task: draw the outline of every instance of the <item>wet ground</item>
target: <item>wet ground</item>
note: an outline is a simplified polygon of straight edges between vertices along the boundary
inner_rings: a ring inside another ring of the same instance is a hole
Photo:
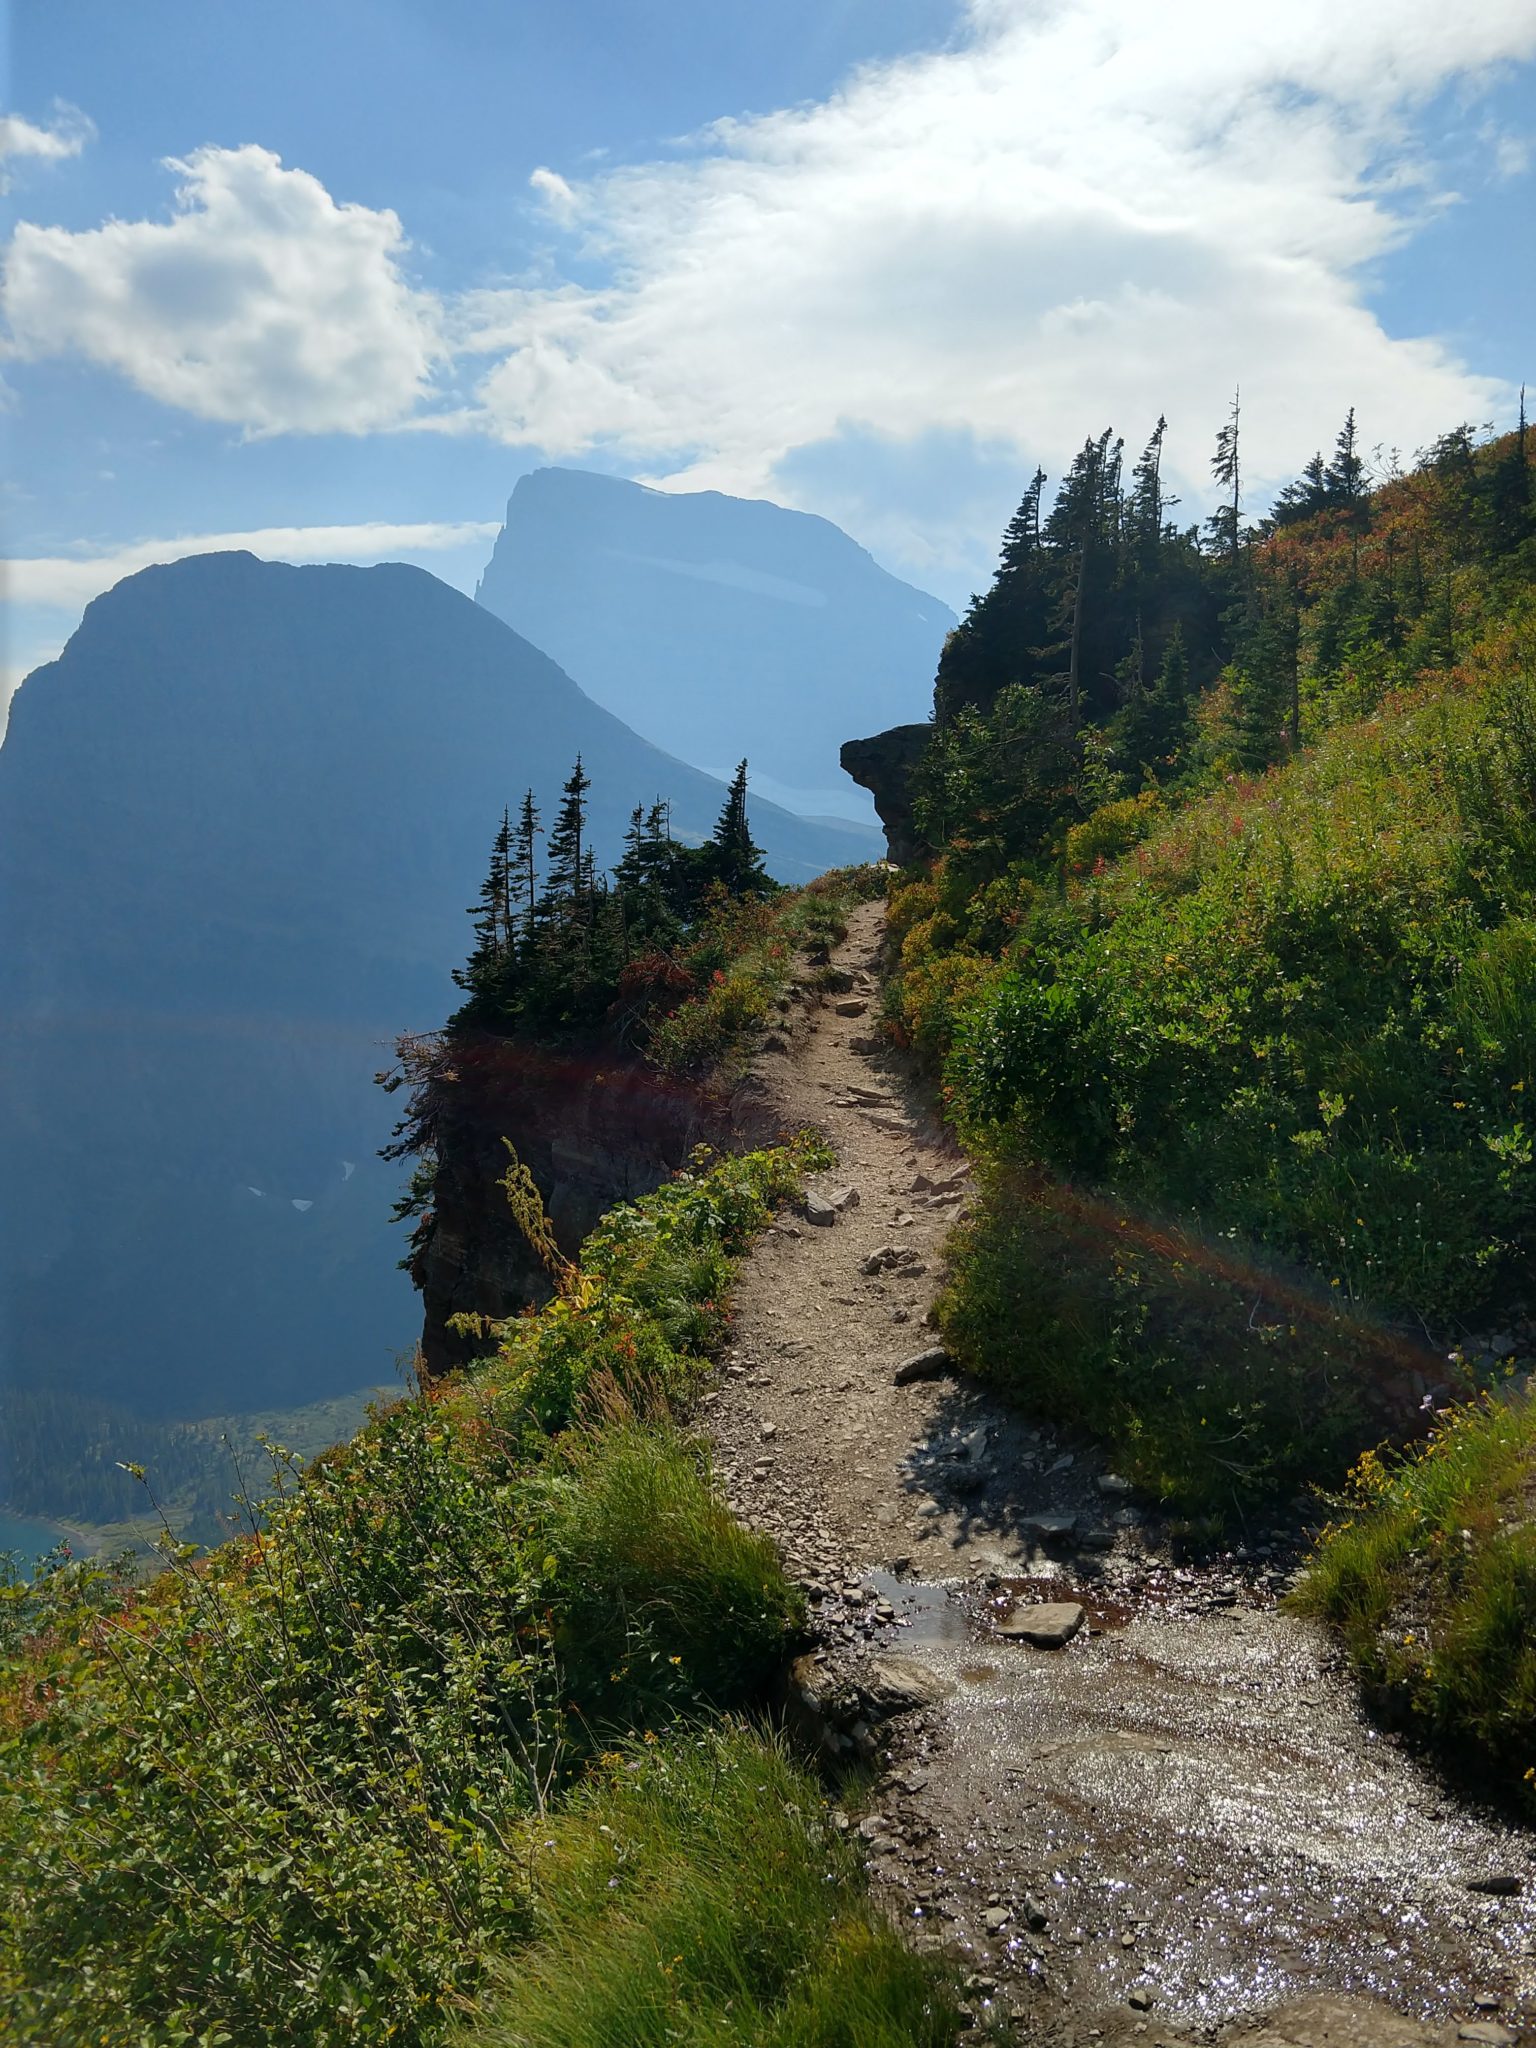
[[[724,1382],[708,1408],[721,1475],[738,1512],[770,1532],[810,1594],[823,1667],[858,1673],[873,1652],[910,1655],[943,1685],[941,1700],[886,1722],[881,1777],[848,1817],[864,1841],[876,1892],[914,1936],[964,1958],[978,2025],[1020,2040],[1242,2041],[1249,2048],[1508,2042],[1536,2018],[1536,1839],[1463,1802],[1366,1717],[1326,1635],[1276,1606],[1301,1557],[1294,1523],[1254,1528],[1241,1550],[1198,1566],[1178,1559],[1152,1516],[1093,1455],[960,1381],[896,1382],[900,1363],[936,1340],[923,1323],[941,1271],[943,1239],[965,1202],[964,1162],[871,1041],[868,1024],[825,1005],[793,1051],[763,1058],[763,1080],[787,1123],[819,1122],[839,1148],[840,1166],[819,1182],[836,1222],[787,1221],[764,1241],[744,1272]],[[999,1634],[999,1621],[1017,1601],[1081,1602],[1086,1623],[1064,1648],[1049,1651]],[[854,1002],[872,992],[880,909],[861,911],[841,957]]]

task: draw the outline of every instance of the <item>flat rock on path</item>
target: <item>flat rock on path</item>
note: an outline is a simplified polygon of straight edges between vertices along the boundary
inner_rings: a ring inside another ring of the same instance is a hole
[[[757,1064],[757,1086],[779,1122],[824,1130],[839,1160],[813,1187],[816,1227],[765,1233],[739,1276],[733,1341],[705,1407],[722,1482],[737,1513],[770,1533],[810,1596],[818,1665],[869,1709],[830,1741],[883,1764],[872,1813],[859,1822],[876,1895],[913,1935],[968,1960],[978,2019],[1014,2014],[1029,2041],[1335,2048],[1440,2048],[1519,2035],[1536,2017],[1536,1865],[1532,1837],[1468,1809],[1368,1722],[1326,1636],[1274,1606],[1297,1560],[1286,1530],[1256,1531],[1253,1549],[1201,1569],[1180,1564],[1122,1478],[936,1363],[921,1338],[943,1268],[945,1238],[968,1202],[967,1164],[894,1057],[828,998],[795,1046]],[[852,1000],[874,996],[884,906],[861,906],[824,982]],[[1082,1623],[1049,1655],[1006,1635],[1009,1610],[1050,1605],[1082,1609]],[[882,1694],[870,1660],[894,1654],[928,1676]],[[1491,1873],[1520,1876],[1520,1891],[1474,1892],[1468,1880]]]

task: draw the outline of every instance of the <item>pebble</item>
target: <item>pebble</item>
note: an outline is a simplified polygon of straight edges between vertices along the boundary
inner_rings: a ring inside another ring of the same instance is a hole
[[[952,1373],[954,1366],[953,1359],[944,1346],[934,1346],[908,1357],[897,1366],[893,1374],[893,1384],[903,1386],[919,1381],[941,1378]]]
[[[1085,1609],[1075,1601],[1054,1603],[1017,1604],[1010,1608],[997,1625],[999,1635],[1009,1639],[1020,1639],[1042,1648],[1061,1648],[1079,1632],[1085,1618]]]

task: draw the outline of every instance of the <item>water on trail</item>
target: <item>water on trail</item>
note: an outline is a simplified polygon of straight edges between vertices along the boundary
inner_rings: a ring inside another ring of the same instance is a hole
[[[882,910],[866,907],[837,960],[852,985],[851,1004],[818,1006],[808,990],[790,1052],[760,1062],[760,1079],[787,1124],[819,1123],[837,1146],[840,1163],[817,1186],[837,1206],[835,1223],[787,1222],[763,1241],[743,1273],[723,1386],[708,1408],[722,1478],[737,1511],[771,1533],[806,1586],[826,1660],[854,1671],[869,1653],[900,1650],[942,1681],[944,1699],[887,1723],[887,1764],[856,1824],[878,1896],[913,1935],[967,1959],[979,2018],[1015,2014],[1021,2039],[1351,2047],[1510,2042],[1536,2021],[1536,1837],[1459,1796],[1368,1717],[1327,1633],[1276,1605],[1297,1563],[1293,1529],[1256,1530],[1249,1551],[1200,1567],[1180,1562],[1095,1456],[965,1383],[896,1372],[934,1338],[922,1325],[940,1274],[944,1237],[963,1208],[965,1163],[849,1008],[872,993]],[[1081,1602],[1085,1624],[1064,1648],[1046,1651],[998,1633],[1002,1610],[1015,1601]]]

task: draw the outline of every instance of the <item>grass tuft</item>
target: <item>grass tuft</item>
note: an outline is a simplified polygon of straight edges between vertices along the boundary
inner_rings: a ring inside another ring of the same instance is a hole
[[[815,1786],[776,1745],[742,1728],[724,1728],[671,1744],[642,1745],[610,1759],[605,1779],[587,1789],[544,1837],[534,1868],[534,1939],[497,1981],[463,2038],[462,2048],[767,2048],[945,2048],[960,2028],[950,1986],[930,1965],[912,1954],[864,1900],[856,1855],[828,1824]]]
[[[1536,1405],[1527,1393],[1507,1402],[1491,1396],[1448,1415],[1427,1442],[1397,1456],[1367,1453],[1356,1466],[1334,1522],[1325,1530],[1294,1605],[1336,1627],[1368,1688],[1393,1716],[1418,1731],[1461,1770],[1482,1775],[1536,1813]]]

